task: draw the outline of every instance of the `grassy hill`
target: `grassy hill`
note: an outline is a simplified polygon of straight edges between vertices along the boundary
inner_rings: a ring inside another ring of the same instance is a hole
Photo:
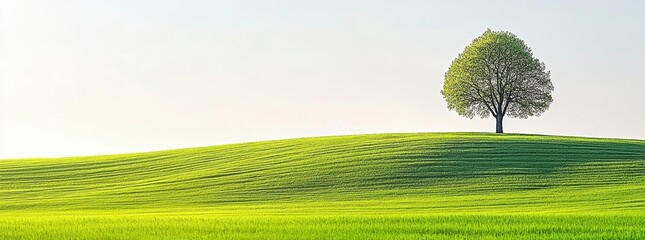
[[[600,236],[645,237],[645,192],[645,141],[509,134],[455,133],[425,133],[421,134],[381,134],[293,139],[122,155],[45,159],[0,160],[0,237],[30,239],[18,226],[57,226],[54,221],[69,221],[55,238],[73,238],[85,229],[124,228],[124,224],[135,219],[143,224],[121,233],[128,238],[212,238],[323,238],[328,231],[338,231],[339,239],[356,238],[450,238],[454,236],[482,238],[493,237],[514,238],[516,232],[547,238]],[[176,229],[162,235],[137,235],[138,229]],[[30,230],[35,238],[48,238],[46,228]],[[201,234],[184,236],[183,222]],[[387,233],[402,223],[409,231]],[[86,235],[90,238],[109,238],[114,235]],[[470,227],[449,230],[455,223]],[[538,226],[535,233],[520,226]],[[433,233],[420,231],[437,228]],[[247,226],[235,231],[233,226]],[[507,224],[514,221],[520,221],[511,227]],[[373,226],[359,232],[360,227]],[[269,225],[275,228],[261,230]]]

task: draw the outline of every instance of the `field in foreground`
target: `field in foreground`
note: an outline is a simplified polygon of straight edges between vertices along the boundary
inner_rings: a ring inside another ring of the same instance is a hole
[[[380,134],[283,140],[123,155],[49,159],[0,160],[0,239],[311,239],[460,239],[464,238],[627,239],[645,239],[645,141],[505,134],[455,133],[428,134]]]

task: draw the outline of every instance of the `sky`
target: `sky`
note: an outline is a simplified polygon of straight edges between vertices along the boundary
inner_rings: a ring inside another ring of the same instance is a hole
[[[20,1],[0,0],[0,158],[56,157],[136,152],[285,138],[372,133],[423,132],[495,132],[495,119],[464,118],[449,110],[440,93],[444,75],[453,59],[474,39],[488,29],[510,31],[525,41],[550,72],[554,89],[551,108],[539,117],[524,119],[505,118],[505,132],[540,134],[645,139],[645,43],[645,1],[262,1],[152,1],[90,1]]]

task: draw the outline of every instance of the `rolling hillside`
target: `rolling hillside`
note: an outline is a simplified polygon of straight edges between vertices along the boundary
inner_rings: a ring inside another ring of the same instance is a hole
[[[293,139],[122,155],[45,159],[0,160],[0,239],[313,239],[645,239],[645,141],[507,134],[453,133],[425,133],[421,134],[381,134]]]
[[[486,213],[575,212],[645,213],[645,141],[508,134],[503,135],[472,133],[425,133],[421,134],[382,134],[295,139],[248,143],[134,154],[48,159],[0,160],[0,212],[67,211],[114,211],[118,210],[160,212],[212,210],[227,213],[251,209],[266,213],[350,211],[361,212],[457,213],[462,212]]]

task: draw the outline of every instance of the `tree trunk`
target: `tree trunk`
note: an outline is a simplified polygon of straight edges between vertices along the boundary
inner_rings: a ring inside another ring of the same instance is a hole
[[[503,128],[502,123],[503,117],[504,116],[500,115],[496,117],[496,133],[503,133]]]

